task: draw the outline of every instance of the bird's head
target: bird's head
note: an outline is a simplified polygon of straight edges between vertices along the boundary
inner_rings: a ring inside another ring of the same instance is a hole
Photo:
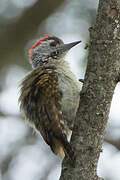
[[[39,39],[32,47],[29,51],[29,61],[33,68],[43,67],[43,66],[52,64],[59,63],[70,49],[81,42],[82,41],[71,42],[73,43],[64,44],[64,42],[60,39],[54,36],[50,35],[45,35],[45,36]]]

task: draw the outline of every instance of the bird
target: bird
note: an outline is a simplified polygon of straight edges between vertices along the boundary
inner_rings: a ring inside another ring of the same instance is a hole
[[[80,97],[80,92],[82,88],[82,82],[79,81],[71,70],[69,64],[65,59],[65,56],[70,49],[80,43],[82,41],[77,41],[70,43],[66,44],[59,38],[55,36],[47,34],[42,37],[33,44],[28,53],[29,61],[33,69],[22,81],[21,84],[20,95],[19,99],[20,107],[21,112],[24,114],[25,120],[30,126],[40,133],[44,140],[50,147],[53,153],[60,156],[62,158],[67,158],[71,160],[72,163],[75,159],[75,151],[71,145],[70,142],[71,137],[77,110],[79,105]]]

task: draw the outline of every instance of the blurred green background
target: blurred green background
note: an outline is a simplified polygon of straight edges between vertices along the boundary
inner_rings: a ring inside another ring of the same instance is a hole
[[[84,78],[87,61],[87,57],[88,53],[85,49],[86,43],[89,43],[89,29],[95,22],[98,4],[98,0],[93,1],[93,0],[50,0],[0,0],[0,133],[1,131],[0,140],[0,180],[55,180],[59,179],[61,168],[61,159],[53,154],[45,143],[40,135],[35,133],[24,123],[23,118],[19,111],[18,99],[19,95],[19,84],[28,72],[32,70],[28,62],[28,51],[29,49],[35,41],[45,34],[51,34],[60,38],[65,42],[71,42],[77,40],[82,40],[81,44],[70,51],[65,59],[69,62],[71,69],[75,74],[77,78]],[[120,86],[119,83],[115,91],[110,114],[110,118],[103,148],[103,152],[101,155],[98,168],[98,174],[108,180],[120,180],[120,174],[119,170],[120,164],[120,114],[119,110],[120,102],[119,89],[120,91]]]

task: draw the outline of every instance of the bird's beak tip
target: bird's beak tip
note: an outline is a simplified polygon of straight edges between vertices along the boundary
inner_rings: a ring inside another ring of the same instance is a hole
[[[71,43],[66,44],[65,43],[63,47],[64,51],[68,51],[69,50],[73,47],[82,42],[80,41],[76,41]]]

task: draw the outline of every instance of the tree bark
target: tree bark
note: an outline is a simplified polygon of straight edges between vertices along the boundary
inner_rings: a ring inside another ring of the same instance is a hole
[[[107,124],[110,107],[115,87],[120,77],[120,0],[99,0],[98,13],[96,18],[96,22],[94,26],[90,28],[90,45],[89,50],[87,70],[86,69],[85,79],[81,95],[81,98],[73,132],[71,143],[75,149],[77,158],[76,161],[75,168],[72,167],[66,159],[63,161],[62,174],[60,180],[100,180],[101,178],[97,176],[96,170],[103,142],[104,141],[105,131]]]

